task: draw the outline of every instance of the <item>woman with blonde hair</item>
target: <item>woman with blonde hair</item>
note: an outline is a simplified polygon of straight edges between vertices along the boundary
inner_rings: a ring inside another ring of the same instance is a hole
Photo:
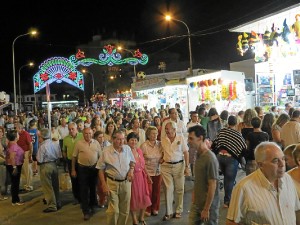
[[[290,118],[287,114],[282,113],[277,119],[272,126],[271,132],[272,134],[273,141],[276,142],[282,149],[282,147],[281,130],[284,124],[288,122]]]
[[[157,140],[158,134],[158,129],[153,126],[149,126],[146,131],[146,140],[140,147],[143,153],[144,158],[145,162],[145,168],[150,176],[152,183],[148,183],[149,193],[151,199],[152,205],[147,208],[145,214],[148,216],[152,215],[157,217],[160,206],[160,191],[161,183],[162,179],[160,171],[160,164],[162,161],[162,149],[160,141]]]
[[[239,123],[238,126],[237,130],[242,133],[243,138],[246,140],[248,134],[253,131],[253,126],[251,124],[251,120],[255,117],[257,117],[257,112],[253,109],[250,108],[246,110],[244,115],[243,122]]]

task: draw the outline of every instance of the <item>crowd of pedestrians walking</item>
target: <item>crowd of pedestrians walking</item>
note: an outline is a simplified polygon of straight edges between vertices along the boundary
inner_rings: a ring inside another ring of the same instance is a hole
[[[203,104],[187,115],[183,115],[180,105],[174,107],[142,109],[112,107],[65,109],[51,111],[51,129],[49,129],[47,115],[43,112],[37,114],[29,113],[0,115],[0,173],[1,201],[8,200],[7,194],[11,193],[11,204],[17,207],[25,204],[19,196],[20,191],[33,191],[32,176],[39,175],[44,195],[46,207],[42,212],[47,213],[55,212],[63,207],[59,193],[59,164],[68,173],[71,181],[74,205],[79,205],[85,221],[95,214],[95,207],[106,208],[107,225],[125,224],[130,216],[133,224],[147,224],[147,217],[156,216],[163,210],[163,221],[182,218],[185,177],[190,177],[195,182],[191,201],[189,220],[190,224],[218,224],[220,203],[223,202],[223,207],[228,209],[227,224],[281,224],[291,225],[300,222],[300,217],[296,213],[300,208],[299,198],[300,184],[298,168],[300,160],[299,146],[300,140],[300,111],[287,104],[285,110],[265,112],[260,106],[233,114],[225,110],[218,112],[216,108]],[[236,184],[236,177],[239,169],[244,169],[247,176]],[[160,199],[161,187],[165,196],[165,208],[161,208]],[[220,199],[220,190],[224,186],[224,200]],[[189,121],[183,121],[184,117],[189,117]],[[286,161],[288,173],[286,173]]]

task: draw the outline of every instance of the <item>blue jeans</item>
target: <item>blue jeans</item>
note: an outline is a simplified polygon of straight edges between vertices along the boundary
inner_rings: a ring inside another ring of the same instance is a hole
[[[237,175],[238,167],[239,162],[233,157],[218,154],[217,159],[218,157],[219,165],[220,169],[223,174],[224,178],[224,189],[225,193],[224,200],[224,204],[230,205],[229,204],[230,200],[235,181]]]

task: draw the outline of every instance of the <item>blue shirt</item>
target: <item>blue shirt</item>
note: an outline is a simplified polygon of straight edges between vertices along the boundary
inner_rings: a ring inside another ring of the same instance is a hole
[[[29,129],[28,132],[30,135],[32,139],[33,151],[33,153],[31,154],[35,155],[37,154],[38,148],[38,130],[35,128],[31,129]]]
[[[107,174],[111,177],[122,180],[126,178],[130,167],[130,162],[134,162],[135,164],[135,160],[130,147],[127,145],[123,145],[122,150],[121,152],[116,151],[113,146],[114,145],[109,145],[111,146],[104,147],[103,151],[97,163],[96,168],[98,169],[105,170],[106,175]]]
[[[61,150],[59,144],[60,143],[56,143],[49,139],[48,139],[44,141],[43,141],[40,146],[37,153],[37,161],[40,163],[52,162],[62,157]]]

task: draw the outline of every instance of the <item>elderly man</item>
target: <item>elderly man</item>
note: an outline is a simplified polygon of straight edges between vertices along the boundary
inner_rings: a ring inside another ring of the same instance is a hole
[[[179,119],[178,114],[178,110],[177,112],[176,108],[170,108],[168,111],[169,115],[169,119],[167,119],[163,122],[162,127],[161,134],[161,138],[165,137],[166,136],[166,132],[165,127],[168,122],[173,121],[175,123],[176,127],[176,129],[177,135],[181,135],[182,136],[186,135],[187,130],[186,126],[183,121]]]
[[[40,176],[42,188],[46,199],[47,200],[48,208],[44,209],[43,212],[48,213],[57,211],[61,208],[59,194],[59,187],[58,170],[56,162],[61,156],[61,150],[59,144],[52,142],[51,137],[51,130],[45,128],[40,131],[39,137],[39,141],[40,145],[37,154],[37,161],[40,166]]]
[[[84,139],[78,140],[74,147],[72,162],[72,169],[71,176],[74,177],[78,176],[80,189],[81,206],[84,216],[84,220],[89,220],[90,216],[94,214],[94,206],[96,202],[96,194],[97,174],[98,170],[96,168],[96,164],[100,156],[101,151],[101,147],[98,141],[93,139],[93,132],[91,128],[87,127],[88,128],[84,128],[83,133]],[[76,163],[78,163],[78,175],[75,168]]]
[[[79,203],[80,201],[80,195],[78,177],[73,177],[71,176],[72,168],[72,160],[74,147],[76,142],[79,140],[83,139],[83,137],[82,133],[78,132],[77,125],[76,123],[72,122],[71,121],[68,125],[69,133],[63,140],[63,156],[67,163],[69,174],[71,178],[72,187],[72,191],[74,198],[73,206]],[[75,169],[77,172],[77,164],[75,164]]]
[[[205,224],[216,225],[218,224],[219,208],[220,203],[219,196],[218,180],[219,180],[219,164],[217,159],[214,153],[210,150],[206,140],[206,131],[201,125],[197,125],[189,128],[188,133],[189,133],[188,140],[189,146],[197,150],[197,157],[195,163],[195,179],[192,202],[189,217],[189,224],[193,225],[205,223]]]
[[[161,170],[162,178],[164,182],[165,189],[166,203],[166,213],[162,220],[170,220],[171,217],[180,218],[183,210],[183,206],[184,184],[185,180],[184,175],[190,175],[188,147],[185,138],[181,135],[176,135],[176,123],[172,121],[168,121],[165,126],[165,130],[166,136],[162,137],[161,141],[163,152],[163,161],[161,166]],[[173,204],[174,196],[176,196],[175,203],[175,212],[173,215]]]
[[[232,196],[227,217],[226,225],[242,224],[246,225],[261,224],[284,225],[296,225],[296,212],[299,212],[300,206],[298,195],[292,179],[289,175],[285,173],[285,157],[278,145],[272,142],[263,142],[255,148],[255,159],[258,165],[259,169],[244,178],[237,184],[233,190]]]
[[[133,177],[133,172],[135,164],[135,160],[131,150],[129,146],[124,144],[125,135],[122,131],[118,131],[113,134],[112,139],[112,145],[104,148],[103,152],[100,157],[96,167],[99,169],[99,178],[104,192],[108,197],[109,203],[108,208],[106,212],[107,216],[107,225],[123,225],[127,223],[130,208],[131,190],[131,181]]]

